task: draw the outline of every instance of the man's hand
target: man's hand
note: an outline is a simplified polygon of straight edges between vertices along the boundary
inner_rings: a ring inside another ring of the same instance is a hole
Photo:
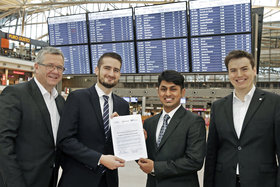
[[[145,140],[147,139],[147,133],[145,129],[143,129]]]
[[[117,112],[116,112],[112,113],[112,115],[110,117],[111,119],[115,117],[118,117],[119,116]]]
[[[153,171],[154,165],[154,161],[150,160],[151,159],[140,158],[138,162],[138,166],[139,165],[141,170],[147,174],[151,173],[152,169]]]
[[[124,167],[125,165],[125,160],[124,160],[113,155],[102,155],[100,159],[100,164],[101,164],[108,168],[108,169],[112,170],[116,169],[120,167]]]

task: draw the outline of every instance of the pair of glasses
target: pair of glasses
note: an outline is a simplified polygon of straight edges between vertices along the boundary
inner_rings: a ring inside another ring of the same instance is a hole
[[[58,72],[62,72],[66,70],[65,69],[63,66],[56,66],[52,64],[48,64],[38,63],[38,64],[43,66],[46,67],[47,70],[50,71],[54,71],[52,70],[57,69]]]

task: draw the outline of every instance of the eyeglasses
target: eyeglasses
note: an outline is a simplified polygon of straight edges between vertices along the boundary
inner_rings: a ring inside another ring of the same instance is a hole
[[[52,64],[48,64],[38,63],[40,65],[45,66],[48,71],[52,71],[56,68],[58,72],[62,72],[66,70],[65,69],[63,66],[56,66]]]

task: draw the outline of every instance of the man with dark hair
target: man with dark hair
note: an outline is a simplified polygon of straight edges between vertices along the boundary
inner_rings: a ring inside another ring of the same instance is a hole
[[[277,159],[279,163],[280,149],[280,96],[272,93],[261,90],[255,87],[254,82],[256,74],[256,69],[252,55],[244,51],[236,50],[229,53],[225,59],[225,63],[228,70],[229,79],[234,88],[233,93],[213,103],[211,109],[211,115],[208,139],[207,144],[207,152],[204,176],[204,187],[280,187],[280,172]]]
[[[148,155],[148,159],[141,158],[138,163],[143,172],[148,174],[146,187],[168,187],[172,186],[181,187],[199,187],[197,171],[201,169],[202,167],[205,154],[205,144],[206,139],[205,124],[203,119],[197,115],[190,112],[183,108],[180,103],[180,99],[185,96],[184,77],[178,72],[171,70],[166,70],[159,75],[158,82],[158,95],[160,100],[163,105],[163,111],[160,113],[144,121],[144,128],[147,133],[146,143]]]
[[[35,71],[35,77],[28,82],[6,87],[3,91],[0,97],[0,187],[55,187],[57,182],[58,166],[58,161],[56,145],[56,139],[57,131],[64,101],[63,97],[59,95],[55,87],[61,80],[64,69],[64,57],[61,51],[52,47],[46,47],[39,51],[34,67]]]
[[[88,89],[83,89],[71,92],[68,97],[65,106],[64,114],[61,119],[58,134],[58,147],[64,152],[62,166],[63,171],[61,179],[59,183],[59,187],[118,187],[118,180],[117,167],[124,167],[124,161],[114,155],[110,130],[109,117],[129,114],[129,106],[127,102],[120,97],[112,93],[112,88],[119,82],[122,59],[117,53],[106,53],[101,56],[95,69],[95,73],[97,76],[97,83]]]

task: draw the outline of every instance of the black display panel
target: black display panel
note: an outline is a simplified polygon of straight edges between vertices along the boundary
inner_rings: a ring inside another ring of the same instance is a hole
[[[86,18],[86,14],[81,14],[79,15],[75,15],[59,17],[54,17],[48,18],[49,37],[49,41],[51,46],[63,45],[76,44],[83,44],[88,43],[87,30]]]
[[[78,45],[74,46],[67,46],[55,47],[59,49],[63,52],[65,59],[64,66],[66,69],[63,74],[88,74],[90,73],[90,69],[89,64],[90,66],[89,57],[89,52],[88,45]]]
[[[192,72],[226,72],[227,70],[224,64],[224,60],[226,56],[230,51],[235,50],[244,50],[251,53],[251,34],[239,34],[237,35],[214,36],[204,37],[197,37],[191,39],[192,63]]]
[[[89,13],[88,16],[89,20],[90,40],[91,43],[95,42],[102,42],[123,41],[130,41],[134,39],[133,30],[133,18],[132,9],[120,9],[122,10],[107,11],[103,12]]]
[[[251,7],[250,0],[235,0],[231,1],[227,0],[201,0],[197,1],[189,1],[190,7],[190,20],[191,36],[206,35],[221,34],[232,33],[251,32]]]
[[[180,3],[176,3],[160,5],[151,6],[143,7],[135,7],[136,33],[136,40],[149,39],[171,38],[173,37],[187,37],[187,5],[185,1]]]
[[[182,39],[173,39],[163,40],[141,41],[137,41],[138,65],[138,69],[139,73],[158,73],[168,69],[171,70],[175,70],[179,72],[189,72],[189,67],[188,46],[188,42],[186,37]]]
[[[98,60],[102,54],[106,53],[107,52],[115,52],[119,54],[122,58],[122,64],[121,73],[136,73],[135,53],[134,47],[134,43],[132,42],[123,42],[119,43],[113,43],[97,44],[91,45],[92,66],[94,72],[95,67],[97,66]]]

